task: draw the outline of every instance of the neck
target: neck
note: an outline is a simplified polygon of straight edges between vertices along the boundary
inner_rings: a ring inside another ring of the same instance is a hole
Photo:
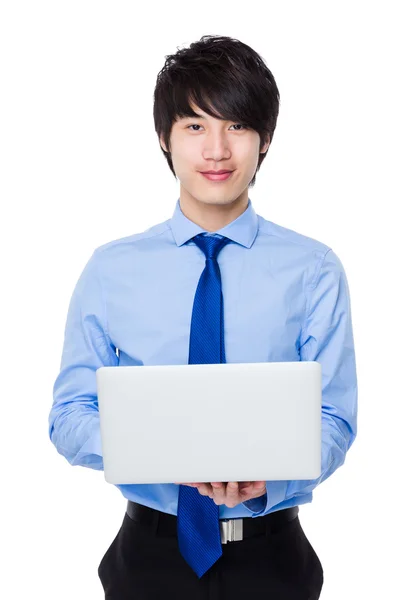
[[[197,200],[188,194],[181,194],[179,202],[182,213],[190,220],[195,223],[208,232],[215,232],[224,227],[244,213],[248,205],[248,194],[246,189],[237,199],[227,204],[206,203]]]

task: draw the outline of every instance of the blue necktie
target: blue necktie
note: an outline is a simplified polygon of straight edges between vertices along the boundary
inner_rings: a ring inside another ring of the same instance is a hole
[[[205,254],[206,262],[196,290],[192,314],[189,354],[189,364],[204,364],[225,363],[224,341],[223,304],[220,269],[217,260],[218,253],[231,240],[218,234],[211,236],[199,234],[192,239]],[[222,555],[221,537],[219,519],[219,508],[210,497],[201,495],[196,488],[180,485],[179,489],[177,523],[178,545],[182,556],[200,578]]]

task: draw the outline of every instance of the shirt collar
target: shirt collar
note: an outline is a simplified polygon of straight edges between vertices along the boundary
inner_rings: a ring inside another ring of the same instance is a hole
[[[258,232],[258,218],[249,197],[247,209],[236,219],[217,231],[210,233],[222,235],[248,248],[252,246]],[[200,233],[208,233],[207,231],[186,217],[180,207],[180,198],[176,203],[175,209],[172,217],[169,221],[169,225],[172,231],[177,246],[180,246],[189,241],[191,238]]]

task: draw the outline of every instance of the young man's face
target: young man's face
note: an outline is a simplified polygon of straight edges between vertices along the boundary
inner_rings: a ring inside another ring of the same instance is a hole
[[[244,128],[239,122],[230,122],[214,118],[192,104],[193,109],[202,118],[185,117],[176,121],[173,125],[171,133],[171,154],[174,170],[180,182],[180,202],[184,204],[199,203],[222,206],[238,202],[247,204],[248,194],[248,186],[255,173],[259,158],[260,137],[256,131]],[[211,181],[200,172],[211,170],[225,170],[233,171],[227,180]],[[269,146],[269,142],[261,148],[260,153],[266,152]],[[166,147],[161,137],[160,142],[166,152]]]

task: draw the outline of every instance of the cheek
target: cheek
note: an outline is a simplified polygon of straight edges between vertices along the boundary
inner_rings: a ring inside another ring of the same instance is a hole
[[[251,144],[247,144],[233,150],[233,155],[237,161],[237,165],[241,165],[241,170],[252,170],[254,166],[257,162],[259,157],[259,145]]]
[[[176,165],[179,171],[185,174],[185,175],[197,172],[200,164],[198,150],[193,151],[188,147],[187,151],[179,151],[172,154],[172,159],[174,167]]]

